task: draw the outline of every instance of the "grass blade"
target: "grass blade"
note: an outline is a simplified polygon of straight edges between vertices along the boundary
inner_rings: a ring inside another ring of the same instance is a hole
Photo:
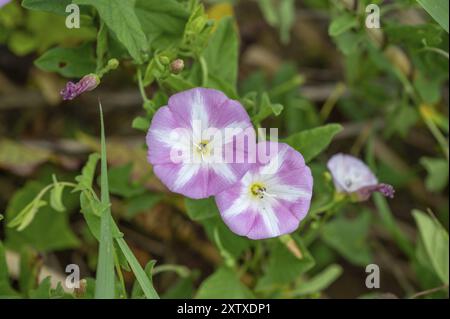
[[[104,126],[102,109],[101,104],[99,104],[101,124],[101,202],[109,207],[107,209],[103,210],[101,216],[101,222],[99,248],[99,258],[97,268],[95,298],[100,299],[112,299],[115,295],[115,284],[114,261],[112,236],[111,225],[111,216],[109,192],[108,182],[107,167],[106,148]]]
[[[136,279],[140,285],[147,299],[160,299],[152,284],[150,280],[143,269],[130,249],[123,238],[117,238],[116,241],[118,245],[122,251],[128,262],[132,270],[136,277]]]

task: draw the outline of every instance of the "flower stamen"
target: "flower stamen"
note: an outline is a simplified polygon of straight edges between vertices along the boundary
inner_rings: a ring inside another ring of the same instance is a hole
[[[250,191],[253,196],[258,198],[263,200],[264,196],[269,195],[267,192],[267,188],[262,184],[258,183],[253,183],[250,187]]]
[[[211,153],[210,144],[209,146],[210,141],[204,140],[203,140],[199,143],[193,143],[196,149],[196,150],[200,155],[203,161],[205,155],[209,155]]]

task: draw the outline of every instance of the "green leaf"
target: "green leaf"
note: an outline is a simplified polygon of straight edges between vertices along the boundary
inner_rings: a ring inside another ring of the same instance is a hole
[[[373,196],[376,207],[380,216],[381,221],[386,230],[389,231],[394,240],[398,246],[408,257],[412,259],[414,255],[414,250],[413,243],[411,242],[403,231],[398,225],[389,206],[388,202],[384,196],[376,192]]]
[[[428,173],[427,177],[425,181],[425,185],[428,190],[432,192],[437,192],[441,191],[446,187],[448,183],[449,173],[449,168],[447,160],[438,158],[432,158],[424,157],[420,159],[420,163],[424,166]]]
[[[191,299],[194,297],[195,289],[195,280],[200,276],[200,272],[194,269],[189,276],[185,277],[179,278],[177,282],[166,290],[161,298],[166,299]]]
[[[61,15],[66,15],[66,7],[73,2],[71,1],[73,0],[56,0],[58,1],[52,0],[23,0],[21,5],[25,8],[31,10],[42,11],[49,12]]]
[[[112,299],[115,295],[115,279],[114,266],[113,243],[111,225],[111,217],[108,179],[105,134],[102,109],[101,104],[99,104],[101,125],[101,203],[109,207],[101,212],[100,223],[99,258],[98,256],[95,298],[98,299]]]
[[[330,286],[334,281],[340,277],[343,271],[342,267],[337,264],[332,264],[325,269],[321,272],[306,282],[304,282],[297,288],[292,292],[292,297],[297,297],[305,295],[314,294],[320,292],[324,290]]]
[[[400,43],[404,46],[413,49],[422,49],[424,45],[433,47],[438,46],[442,43],[442,36],[444,32],[438,25],[430,23],[425,24],[413,25],[407,25],[399,23],[388,23],[383,29],[389,39],[389,43]]]
[[[45,279],[40,282],[38,288],[34,289],[29,292],[29,297],[32,299],[60,299],[64,298],[67,299],[71,299],[74,297],[73,296],[65,292],[60,282],[58,282],[57,287],[54,289],[51,288],[51,278],[52,277],[48,276]]]
[[[244,251],[251,246],[255,242],[244,237],[239,236],[232,232],[225,224],[219,214],[214,217],[202,219],[200,221],[204,227],[209,239],[215,243],[223,257],[237,259],[242,253]],[[217,241],[219,239],[220,243]]]
[[[217,270],[210,276],[206,279],[203,282],[200,286],[196,296],[196,298],[201,299],[243,299],[254,298],[252,293],[240,280],[236,273],[232,269],[224,267],[222,267]]]
[[[46,52],[35,61],[35,65],[42,70],[50,72],[55,72],[67,78],[80,78],[88,74],[95,72],[96,68],[96,62],[93,54],[93,50],[90,44],[87,44],[76,48],[52,48]]]
[[[84,217],[89,229],[94,237],[98,240],[100,240],[101,216],[103,212],[109,210],[109,205],[105,205],[97,199],[93,197],[91,193],[87,192],[82,192],[80,195],[80,201],[81,211]],[[112,234],[113,238],[119,238],[124,236],[120,231],[115,224],[112,224]]]
[[[239,97],[236,92],[236,86],[229,82],[228,82],[219,76],[215,74],[209,74],[208,81],[207,85],[206,86],[210,88],[215,88],[219,90],[220,90],[231,99],[233,99],[237,100]]]
[[[17,231],[21,231],[25,229],[33,220],[40,208],[46,206],[47,202],[38,198],[33,200],[19,212],[15,218],[7,225],[10,227],[16,227]]]
[[[357,17],[353,15],[348,13],[342,13],[344,14],[340,14],[337,18],[333,19],[330,25],[329,26],[328,32],[330,36],[335,37],[341,34],[358,25]]]
[[[276,9],[272,0],[261,0],[259,1],[258,2],[259,6],[267,22],[272,26],[277,26],[279,23],[279,18],[277,14]]]
[[[135,282],[132,289],[132,295],[131,295],[133,299],[136,298],[144,298],[145,296],[141,287],[138,282]],[[145,267],[144,270],[151,284],[152,284],[152,274],[156,261],[154,260],[150,260]]]
[[[82,5],[91,5],[96,8],[101,18],[112,32],[113,31],[117,38],[127,49],[132,58],[139,63],[143,62],[142,54],[148,50],[148,45],[146,36],[143,31],[140,23],[134,9],[135,0],[73,0],[74,3]]]
[[[28,248],[24,248],[20,250],[19,280],[18,278],[19,286],[20,290],[23,295],[28,296],[30,292],[37,286],[38,281],[38,277],[42,264],[36,252]]]
[[[190,82],[179,75],[174,75],[172,74],[163,80],[162,79],[162,84],[164,87],[168,87],[172,92],[178,92],[193,88],[196,86]]]
[[[430,289],[442,285],[441,280],[435,271],[433,265],[431,265],[429,257],[422,239],[419,235],[416,242],[415,256],[413,256],[412,263],[413,268],[416,275],[421,288],[426,289]]]
[[[6,241],[9,246],[15,249],[20,249],[23,245],[28,245],[41,252],[59,250],[73,248],[78,246],[79,242],[69,226],[67,213],[57,213],[51,206],[39,207],[39,214],[33,213],[34,218],[22,232],[7,226],[6,231]],[[44,185],[38,182],[29,182],[21,189],[16,192],[10,201],[6,210],[6,220],[12,223],[24,208],[31,209],[29,205],[43,189]],[[66,191],[64,195],[66,202],[67,211],[75,209],[76,201],[77,196]],[[45,232],[41,231],[45,228]]]
[[[442,28],[448,32],[449,32],[449,0],[417,0],[420,5],[425,9]]]
[[[201,199],[197,200],[196,199],[192,199],[185,197],[184,201],[186,209],[188,215],[192,220],[197,221],[217,216],[219,216],[219,212],[213,197],[205,199]]]
[[[261,97],[260,107],[258,112],[252,119],[255,123],[259,123],[272,114],[276,116],[280,115],[283,109],[283,107],[281,104],[273,103],[270,100],[269,95],[265,92],[264,92]]]
[[[408,104],[403,102],[396,106],[394,110],[389,115],[387,120],[388,122],[385,129],[385,136],[390,138],[393,133],[397,132],[401,137],[405,138],[410,130],[417,122],[419,118],[418,112],[416,108]]]
[[[342,126],[338,124],[328,124],[323,126],[308,130],[299,132],[294,134],[283,140],[285,142],[291,146],[302,154],[306,162],[310,161],[317,156],[328,147],[332,140],[334,136],[342,130]]]
[[[428,259],[434,270],[444,284],[449,284],[449,239],[448,234],[444,228],[437,220],[430,217],[426,214],[418,210],[414,210],[412,213],[419,229],[420,237],[423,243]]]
[[[295,21],[295,0],[280,0],[276,1],[268,0],[259,0],[258,3],[262,12],[264,16],[267,21],[271,26],[279,28],[281,40],[284,44],[288,43],[290,38],[290,31]]]
[[[8,269],[6,261],[6,254],[5,249],[2,242],[0,240],[0,299],[12,298],[16,298],[20,296],[19,295],[11,286],[9,278]]]
[[[17,25],[14,31],[8,40],[8,46],[13,52],[22,56],[28,54],[35,52],[43,52],[50,48],[63,43],[81,43],[87,41],[95,40],[95,31],[91,18],[85,15],[81,14],[81,27],[78,29],[70,29],[65,27],[66,15],[57,15],[42,11],[20,10],[24,17],[24,21],[19,22],[17,18],[13,18]],[[1,9],[2,13],[7,7]],[[47,26],[56,26],[50,28]]]
[[[108,53],[108,44],[109,46],[108,39],[109,41],[108,34],[108,30],[104,22],[102,21],[99,28],[97,35],[96,52],[96,73],[98,74],[105,66],[105,59]]]
[[[89,229],[93,236],[98,240],[100,239],[100,216],[98,212],[106,208],[100,208],[96,203],[101,203],[93,199],[91,194],[87,192],[82,192],[80,195],[80,202],[81,212],[83,215]]]
[[[272,289],[272,288],[287,284],[295,280],[303,273],[311,269],[315,264],[314,258],[311,255],[301,240],[299,236],[293,235],[292,237],[302,254],[302,258],[300,259],[293,254],[279,239],[275,239],[271,242],[270,249],[270,255],[266,269],[263,275],[258,282],[256,289],[261,290]]]
[[[206,62],[208,69],[208,75],[221,79],[223,82],[228,83],[236,92],[236,88],[238,69],[238,61],[239,47],[238,36],[235,25],[234,19],[230,17],[227,17],[222,19],[218,22],[217,27],[210,39],[207,47],[203,52],[203,56]]]
[[[53,187],[50,192],[50,206],[54,209],[59,212],[64,212],[66,209],[64,205],[62,200],[64,188],[64,185],[61,184],[57,181],[55,176],[53,174],[54,183]]]
[[[296,11],[295,6],[295,0],[283,0],[279,6],[280,18],[280,31],[281,41],[285,44],[289,42],[290,38],[290,31],[295,21],[295,15]]]
[[[353,53],[356,53],[361,43],[364,39],[362,35],[355,32],[351,30],[344,32],[334,37],[334,40],[336,44],[339,49],[344,55],[348,56]]]
[[[150,120],[147,118],[141,116],[137,116],[139,117],[134,118],[132,124],[132,128],[146,132],[147,132],[150,126]]]
[[[139,195],[145,192],[145,188],[139,185],[135,184],[130,181],[133,164],[129,163],[124,165],[111,168],[109,171],[109,187],[111,194],[113,194],[129,198],[133,196]]]
[[[321,236],[325,243],[334,249],[350,262],[356,265],[363,266],[371,263],[372,259],[372,255],[367,240],[368,235],[371,222],[371,214],[367,211],[361,211],[358,216],[351,220],[344,217],[338,217],[324,225],[322,231]]]
[[[100,158],[100,156],[98,153],[94,153],[89,156],[88,160],[82,170],[81,175],[80,175],[74,178],[78,183],[78,184],[75,190],[84,190],[91,189],[97,164]]]
[[[41,282],[37,288],[30,291],[28,296],[32,299],[48,299],[50,298],[51,280],[50,276],[48,276]]]
[[[137,0],[136,3],[135,9],[143,30],[148,38],[150,45],[153,49],[165,49],[168,45],[172,45],[182,39],[185,26],[190,15],[182,4],[174,0],[166,0],[162,1],[158,0]]]
[[[125,218],[131,219],[135,216],[140,213],[146,212],[153,208],[164,196],[160,194],[147,192],[145,193],[131,198],[126,201],[126,205]]]
[[[152,284],[149,278],[135,257],[123,238],[119,238],[115,240],[122,251],[122,252],[126,258],[132,270],[136,277],[136,279],[140,285],[147,299],[160,299]]]

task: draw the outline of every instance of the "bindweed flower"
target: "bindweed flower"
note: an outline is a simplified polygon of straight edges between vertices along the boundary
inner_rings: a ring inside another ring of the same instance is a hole
[[[246,172],[248,165],[244,160],[236,160],[239,155],[245,156],[247,144],[237,143],[237,137],[241,137],[250,131],[249,139],[254,139],[255,135],[248,115],[242,106],[236,101],[229,99],[221,92],[216,90],[203,88],[195,88],[172,95],[169,99],[168,105],[160,108],[154,115],[146,138],[148,147],[148,160],[153,166],[154,172],[158,177],[170,190],[192,198],[205,198],[219,193],[234,183]],[[228,156],[231,154],[231,158],[224,158],[224,154]]]
[[[100,81],[99,77],[95,74],[89,74],[85,76],[80,80],[76,83],[70,82],[67,83],[66,86],[60,93],[64,101],[65,100],[71,100],[85,92],[90,91],[94,89],[99,85]]]
[[[378,182],[378,180],[367,165],[359,159],[350,155],[342,154],[336,154],[328,161],[327,166],[331,173],[337,191],[343,193],[349,194],[355,201],[364,201],[368,199],[373,192],[379,192],[388,197],[393,198],[394,194],[394,188],[390,185]]]
[[[261,239],[275,237],[290,233],[297,229],[301,220],[305,217],[309,209],[312,194],[313,180],[310,169],[306,164],[301,154],[286,144],[270,142],[262,142],[257,144],[258,154],[258,160],[239,181],[216,196],[216,202],[224,221],[232,231],[241,236],[246,236],[251,239]],[[261,161],[261,149],[270,150],[267,160]]]

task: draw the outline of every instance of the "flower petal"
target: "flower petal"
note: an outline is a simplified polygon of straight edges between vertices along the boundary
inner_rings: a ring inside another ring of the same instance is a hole
[[[194,198],[202,198],[217,194],[236,182],[246,171],[248,167],[248,162],[235,162],[236,153],[247,155],[248,143],[238,144],[237,139],[248,127],[252,133],[248,140],[255,138],[250,119],[242,106],[237,102],[229,99],[221,92],[213,89],[195,88],[171,96],[167,107],[160,108],[154,116],[147,135],[148,155],[149,162],[155,166],[155,173],[170,190]],[[226,155],[231,152],[231,161],[227,162]],[[231,135],[225,134],[228,130],[232,130]],[[241,129],[235,134],[233,129]]]
[[[168,163],[164,164],[158,164],[153,167],[154,173],[172,192],[183,194],[192,198],[197,199],[209,197],[208,190],[209,171],[201,167],[201,164],[179,164]]]
[[[328,161],[327,166],[331,173],[337,190],[342,192],[351,193],[355,192],[359,189],[364,187],[376,185],[379,182],[370,169],[364,162],[357,158],[350,155],[342,154],[341,153],[335,155]]]
[[[259,239],[275,237],[294,231],[308,212],[312,194],[313,180],[310,169],[306,166],[302,156],[288,145],[282,143],[275,145],[271,142],[258,143],[258,148],[262,146],[271,150],[268,158],[263,165],[262,157],[258,157],[258,162],[251,167],[241,180],[216,196],[216,202],[222,217],[224,221],[234,233],[254,239]],[[261,196],[252,194],[252,186],[259,183],[265,187]]]
[[[151,127],[148,132],[146,139],[148,147],[148,161],[153,164],[174,163],[173,153],[170,153],[179,150],[189,154],[190,150],[191,150],[192,138],[189,134],[186,127],[180,126],[180,120],[171,112],[167,106],[160,108],[155,114],[152,120]]]

